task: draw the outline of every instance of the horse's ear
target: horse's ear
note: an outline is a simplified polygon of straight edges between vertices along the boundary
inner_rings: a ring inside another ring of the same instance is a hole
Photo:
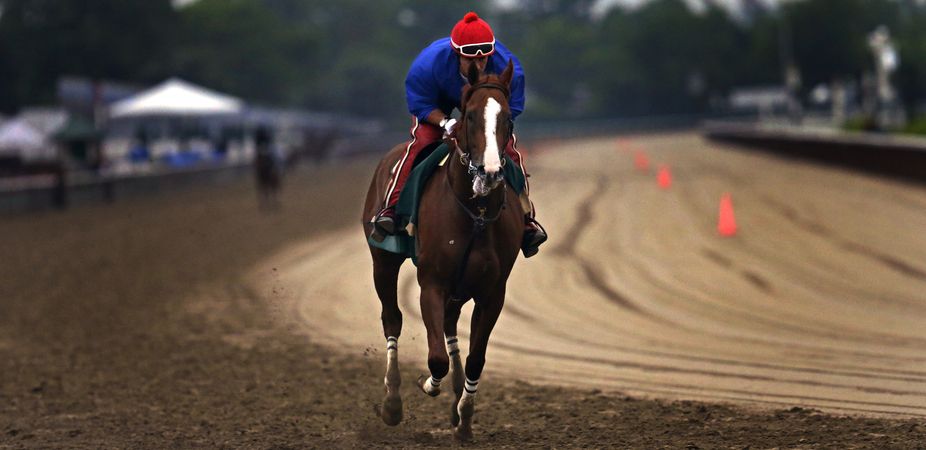
[[[509,58],[507,66],[503,72],[500,77],[500,81],[506,86],[510,86],[511,81],[513,76],[513,61]]]
[[[475,63],[470,65],[467,75],[468,82],[470,85],[474,85],[478,83],[480,77],[480,73],[478,68]]]

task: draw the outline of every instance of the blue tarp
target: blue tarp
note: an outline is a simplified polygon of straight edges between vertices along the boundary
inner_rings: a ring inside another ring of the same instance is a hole
[[[179,152],[166,155],[163,160],[168,166],[178,168],[190,167],[198,164],[204,160],[200,154],[191,152]]]

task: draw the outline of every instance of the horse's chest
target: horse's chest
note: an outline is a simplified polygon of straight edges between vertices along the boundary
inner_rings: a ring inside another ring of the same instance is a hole
[[[473,252],[470,256],[469,261],[466,262],[466,270],[468,274],[472,274],[480,279],[496,279],[500,271],[500,266],[499,261],[496,255],[485,252]]]
[[[499,257],[493,252],[475,248],[470,251],[469,255],[465,255],[465,243],[458,242],[453,240],[448,240],[439,248],[432,248],[419,254],[419,269],[431,272],[438,277],[452,282],[451,278],[459,275],[459,268],[464,267],[464,280],[468,283],[476,282],[480,283],[496,281],[502,271]]]

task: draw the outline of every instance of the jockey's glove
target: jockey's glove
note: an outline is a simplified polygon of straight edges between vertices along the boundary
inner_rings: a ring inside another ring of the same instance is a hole
[[[440,125],[444,128],[444,132],[445,136],[450,135],[453,130],[454,126],[457,124],[457,120],[452,118],[446,118],[441,121]]]

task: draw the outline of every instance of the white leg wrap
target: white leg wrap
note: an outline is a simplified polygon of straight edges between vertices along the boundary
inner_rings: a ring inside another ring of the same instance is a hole
[[[393,367],[393,365],[397,363],[398,356],[397,355],[397,338],[391,336],[387,338],[386,343],[387,353],[386,351],[387,363],[387,374],[385,379],[384,377],[384,381],[387,386],[389,385],[388,374],[389,369]]]
[[[458,340],[456,336],[446,336],[445,338],[446,340],[448,353],[451,358],[455,355],[459,354],[459,349]]]
[[[474,381],[467,378],[466,379],[463,392],[458,404],[457,405],[457,412],[461,420],[459,427],[467,430],[472,424],[472,419],[475,410],[476,396],[476,392],[478,380]]]
[[[465,381],[464,389],[462,394],[463,398],[471,397],[475,397],[477,392],[478,384],[478,380],[471,380],[467,377]]]
[[[434,395],[435,396],[440,393],[440,386],[443,378],[436,378],[432,376],[425,380],[422,387],[424,391],[430,395]]]

